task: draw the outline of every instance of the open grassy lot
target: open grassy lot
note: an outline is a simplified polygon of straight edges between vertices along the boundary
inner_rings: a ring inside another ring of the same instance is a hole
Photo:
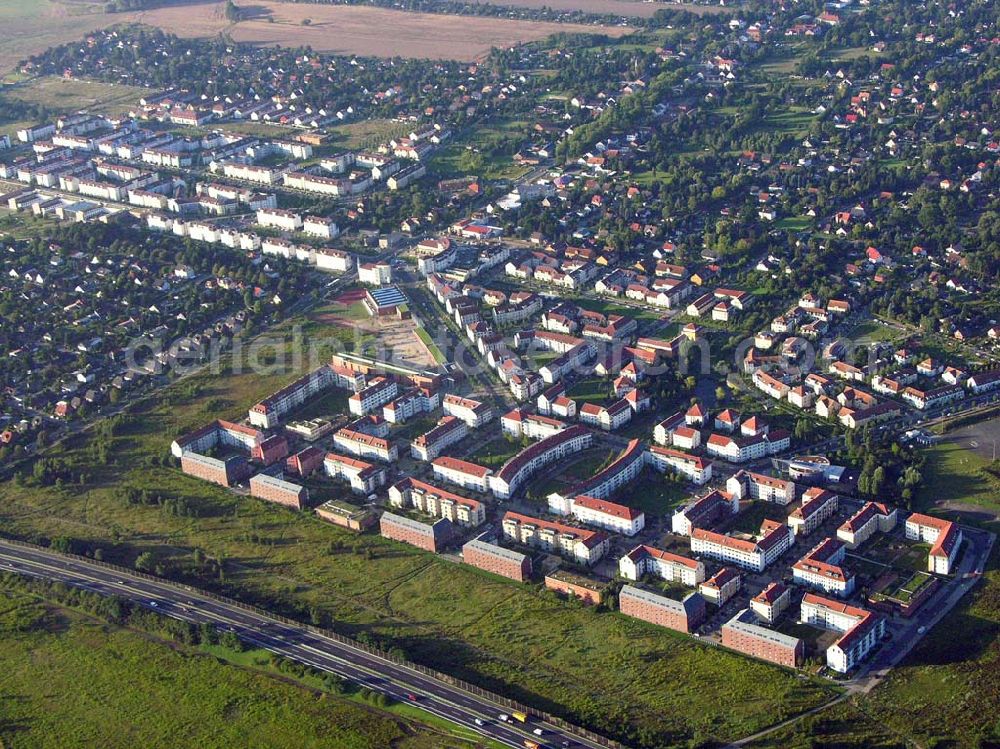
[[[281,679],[259,673],[269,667],[269,654],[259,651],[238,654],[215,647],[220,657],[237,661],[242,667],[225,663],[201,649],[162,642],[143,634],[109,625],[75,611],[50,605],[32,596],[6,590],[0,593],[0,686],[6,698],[0,734],[4,747],[99,747],[172,746],[227,747],[237,746],[314,747],[429,749],[433,747],[472,747],[472,742],[452,737],[407,718],[397,717]]]
[[[102,548],[105,558],[131,565],[140,552],[151,551],[165,572],[303,617],[312,606],[344,634],[370,636],[387,645],[399,645],[414,659],[597,727],[629,737],[632,744],[663,746],[699,737],[735,738],[826,700],[829,690],[769,666],[706,647],[692,640],[612,614],[584,610],[549,600],[532,589],[489,577],[432,555],[373,536],[358,537],[310,517],[232,493],[188,477],[164,463],[172,438],[216,417],[239,417],[245,408],[293,376],[226,373],[221,377],[195,376],[169,389],[163,396],[136,409],[136,418],[117,428],[103,464],[85,437],[60,448],[61,465],[71,477],[59,486],[36,486],[30,479],[0,485],[0,520],[7,533],[24,537],[69,536]],[[153,497],[185,497],[197,517],[177,515],[154,503],[129,505],[124,497],[128,487],[146,488]],[[221,561],[222,576],[200,560],[202,555]],[[692,706],[690,711],[673,710],[679,699]],[[628,691],[633,695],[624,706],[620,696]]]
[[[493,468],[497,468],[526,447],[520,440],[516,440],[506,437],[497,437],[491,440],[484,442],[470,454],[466,457],[469,461]]]
[[[691,493],[684,483],[672,480],[647,468],[638,480],[629,485],[615,496],[615,501],[641,510],[648,515],[670,515],[672,511],[690,497]]]
[[[570,300],[581,308],[594,311],[598,311],[606,315],[612,315],[616,314],[634,318],[640,322],[657,320],[665,313],[656,310],[634,307],[608,300],[578,297]]]
[[[875,321],[869,320],[856,325],[848,334],[847,338],[859,343],[865,343],[889,341],[905,338],[906,333],[893,326],[881,324]]]
[[[595,376],[576,381],[567,391],[567,396],[578,402],[578,406],[587,403],[602,404],[611,397],[611,384],[609,380]]]
[[[61,2],[57,0],[0,0],[0,22],[3,30],[0,34],[0,77],[7,73],[23,58],[43,51],[49,47],[80,38],[88,32],[111,24],[114,17],[104,14],[104,2]]]
[[[44,76],[19,83],[5,91],[5,96],[11,100],[34,103],[45,107],[52,111],[73,111],[83,109],[94,109],[112,115],[121,113],[138,104],[139,98],[149,93],[148,89],[137,87],[112,84],[103,82],[61,78],[52,76]]]
[[[925,510],[933,509],[974,512],[981,508],[994,516],[1000,511],[1000,480],[986,470],[991,464],[990,460],[971,449],[955,434],[950,434],[925,451],[924,481],[917,496],[918,508]]]

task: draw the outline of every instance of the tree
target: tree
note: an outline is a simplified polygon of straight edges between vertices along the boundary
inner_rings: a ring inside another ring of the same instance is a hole
[[[136,570],[148,572],[153,569],[155,562],[153,554],[147,551],[140,554],[137,558],[134,565]]]

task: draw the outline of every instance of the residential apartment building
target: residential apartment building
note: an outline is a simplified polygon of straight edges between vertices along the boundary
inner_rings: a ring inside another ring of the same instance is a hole
[[[782,430],[775,430],[771,432],[750,437],[714,433],[709,436],[705,445],[706,452],[713,457],[718,457],[733,463],[743,463],[751,460],[755,460],[779,453],[790,446],[790,435]]]
[[[363,416],[380,408],[397,397],[399,393],[399,386],[394,380],[387,378],[376,378],[371,384],[350,396],[348,402],[349,412],[357,416]]]
[[[629,442],[624,450],[608,465],[589,478],[573,486],[572,493],[598,498],[604,498],[609,496],[625,485],[636,479],[640,475],[645,464],[645,445],[639,439],[634,439]]]
[[[731,495],[722,493],[718,490],[714,490],[704,496],[693,501],[673,513],[671,520],[671,529],[674,534],[689,536],[694,528],[708,528],[729,515],[735,515],[739,510],[739,501]]]
[[[888,533],[896,526],[897,518],[897,509],[881,503],[867,502],[862,508],[840,526],[837,531],[837,538],[843,542],[849,549],[855,549],[862,545],[877,532]]]
[[[656,625],[687,633],[696,629],[706,620],[706,605],[704,600],[698,593],[692,592],[680,601],[631,585],[625,585],[619,593],[619,609],[621,613]]]
[[[772,581],[759,593],[750,600],[750,609],[762,620],[772,624],[777,621],[783,611],[790,605],[791,599],[790,589],[780,582]]]
[[[462,420],[471,429],[478,428],[490,422],[494,417],[494,409],[488,404],[480,401],[451,394],[447,394],[442,401],[442,408],[444,413]]]
[[[516,408],[501,417],[501,426],[504,434],[517,439],[524,437],[531,439],[543,439],[566,429],[569,425],[562,421],[538,414],[532,414],[521,408]]]
[[[342,479],[348,482],[355,493],[364,494],[372,494],[387,483],[387,473],[385,468],[354,458],[333,453],[327,453],[323,462],[324,473],[328,476]]]
[[[403,542],[434,553],[438,552],[444,544],[450,540],[453,534],[453,528],[451,522],[443,518],[439,519],[433,523],[425,523],[403,516],[385,512],[380,519],[380,532],[383,537]]]
[[[440,405],[440,395],[438,391],[427,388],[419,388],[407,392],[383,406],[382,415],[387,422],[393,424],[402,424],[415,416],[433,411]]]
[[[677,428],[685,425],[685,417],[682,412],[678,412],[661,421],[655,426],[653,435],[654,441],[657,445],[668,446],[672,444],[672,435]]]
[[[804,623],[843,633],[841,637],[826,650],[827,664],[831,669],[840,673],[846,673],[863,661],[872,650],[877,647],[886,630],[885,618],[861,608],[807,592],[803,598],[800,611],[800,620]]]
[[[330,366],[324,365],[309,373],[274,393],[253,406],[248,413],[249,422],[256,427],[266,429],[277,427],[284,415],[294,410],[325,389],[336,386],[343,387],[349,384],[338,376]],[[356,380],[351,378],[350,386],[358,385],[364,379]]]
[[[300,511],[308,500],[308,490],[304,487],[285,480],[262,473],[252,476],[249,481],[250,492],[251,496],[286,506]]]
[[[853,573],[841,566],[847,547],[839,540],[828,538],[822,541],[792,566],[793,580],[799,584],[841,597],[847,597],[854,591],[855,579]]]
[[[257,223],[262,226],[266,227],[279,229],[285,231],[300,231],[303,227],[303,220],[300,214],[290,211],[278,209],[262,209],[257,211]]]
[[[948,575],[958,555],[963,536],[961,528],[952,522],[918,513],[912,513],[907,519],[905,526],[905,535],[907,539],[932,544],[928,558],[928,571]]]
[[[575,425],[529,446],[508,460],[495,475],[490,476],[488,481],[490,490],[497,498],[505,499],[511,496],[537,471],[543,467],[570,454],[583,450],[591,445],[593,434],[582,426]]]
[[[579,408],[578,417],[580,423],[599,428],[604,431],[614,431],[627,425],[631,420],[633,413],[629,403],[623,398],[607,407],[591,403],[586,403]]]
[[[839,500],[838,495],[828,490],[817,487],[810,487],[802,495],[801,505],[793,510],[788,516],[787,523],[795,535],[807,535],[813,531],[837,511]]]
[[[449,446],[464,439],[468,434],[468,426],[455,416],[445,416],[440,419],[435,427],[411,441],[411,456],[419,460],[432,461],[439,456]]]
[[[489,489],[489,477],[493,474],[490,469],[477,464],[442,455],[432,461],[433,474],[436,478],[450,482],[467,489],[486,493]]]
[[[532,573],[532,566],[530,557],[522,553],[488,542],[481,536],[464,544],[462,548],[462,556],[465,563],[488,572],[521,582],[529,580]]]
[[[712,479],[712,463],[698,456],[658,445],[652,445],[647,455],[648,461],[655,469],[662,472],[671,471],[684,477],[697,485],[703,485]]]
[[[637,581],[645,575],[649,574],[669,582],[679,582],[690,587],[695,587],[705,579],[706,572],[704,563],[700,561],[645,545],[639,545],[619,559],[619,574],[628,580]]]
[[[715,575],[700,584],[699,593],[708,601],[720,607],[724,605],[728,600],[740,590],[742,583],[742,577],[736,570],[730,567],[722,567]]]
[[[333,442],[336,447],[354,456],[364,459],[376,459],[388,463],[395,462],[398,458],[398,450],[395,444],[384,438],[345,427],[337,431],[334,435]]]
[[[548,496],[548,506],[551,513],[562,515],[571,515],[582,523],[629,536],[635,535],[645,527],[645,517],[643,511],[584,494],[567,497],[555,493]]]
[[[509,511],[503,516],[502,525],[504,537],[518,543],[543,549],[548,552],[560,554],[578,563],[589,566],[600,560],[607,551],[610,545],[609,537],[605,532],[579,528],[518,513]]]
[[[796,668],[802,663],[805,653],[805,646],[802,640],[759,625],[751,609],[742,609],[721,627],[721,633],[723,646],[749,656],[790,668]]]
[[[425,514],[444,518],[461,527],[476,527],[486,521],[485,506],[479,501],[461,496],[411,477],[407,477],[390,487],[388,494],[391,506],[402,508],[412,507]]]
[[[761,572],[785,552],[792,545],[792,536],[785,525],[765,519],[755,539],[739,538],[695,527],[690,534],[692,554],[703,554],[724,563],[732,563],[742,568],[757,572]]]
[[[796,487],[793,481],[765,475],[744,470],[740,470],[726,481],[726,491],[741,500],[747,498],[784,505],[791,503],[795,497]]]

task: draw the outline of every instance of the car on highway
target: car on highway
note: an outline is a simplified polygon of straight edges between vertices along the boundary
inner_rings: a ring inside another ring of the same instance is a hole
[[[474,721],[477,726],[481,726],[485,725],[485,722],[481,719],[479,718],[475,718]]]
[[[152,607],[158,607],[158,603],[155,601],[149,601],[149,606]]]

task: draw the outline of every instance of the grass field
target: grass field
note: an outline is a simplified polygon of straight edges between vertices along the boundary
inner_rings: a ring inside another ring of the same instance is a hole
[[[147,90],[142,88],[110,84],[92,81],[70,80],[57,77],[47,76],[24,81],[4,89],[3,94],[7,100],[33,103],[45,107],[50,113],[57,114],[82,110],[97,110],[110,115],[116,115],[128,110]],[[6,120],[2,111],[0,111],[0,133],[9,133],[12,138],[17,129],[38,123],[32,121]]]
[[[987,475],[983,469],[990,465],[990,461],[959,443],[946,439],[925,450],[924,482],[916,495],[920,509],[931,509],[936,506],[942,509],[969,510],[973,511],[977,508],[984,508],[994,513],[1000,512],[1000,491],[997,480]]]
[[[650,515],[668,515],[686,499],[692,495],[683,483],[670,481],[665,477],[655,472],[647,470],[639,479],[617,495],[615,499],[625,505],[639,509]]]
[[[847,337],[855,342],[864,343],[879,342],[896,340],[905,337],[905,332],[898,329],[893,326],[880,324],[870,320],[861,323],[852,328]]]
[[[525,448],[520,440],[516,440],[503,437],[498,437],[480,445],[475,451],[466,457],[469,461],[495,469],[501,466],[509,459]]]
[[[292,375],[225,374],[220,377],[196,376],[169,389],[163,397],[136,409],[138,418],[116,431],[106,466],[99,463],[85,437],[59,449],[68,471],[87,470],[86,484],[39,487],[28,482],[0,484],[0,522],[8,533],[25,537],[70,536],[104,548],[105,558],[131,565],[140,552],[150,550],[160,564],[191,581],[301,616],[312,605],[331,618],[340,632],[356,636],[365,633],[387,645],[398,645],[416,660],[593,725],[634,737],[641,730],[648,746],[678,743],[697,737],[735,738],[821,702],[829,696],[826,688],[799,680],[778,669],[703,646],[690,639],[613,614],[584,610],[551,600],[530,589],[486,576],[443,559],[373,536],[355,536],[310,517],[236,495],[183,475],[162,463],[172,438],[216,417],[235,417]],[[122,499],[129,486],[142,487],[165,498],[183,496],[197,511],[198,517],[179,517],[152,505],[129,505]],[[203,572],[194,550],[223,561],[224,579]],[[693,708],[685,711],[670,709],[680,699]],[[620,697],[626,691],[632,695],[624,706]]]
[[[274,676],[258,673],[271,667],[268,654],[260,651],[238,654],[217,647],[201,649],[179,646],[100,622],[75,611],[51,605],[25,593],[7,590],[0,592],[0,684],[5,697],[4,717],[0,725],[0,739],[5,747],[99,747],[172,746],[229,747],[236,746],[317,747],[426,749],[472,747],[473,742],[449,736],[413,720],[412,716],[399,717]],[[241,663],[244,667],[225,663],[204,650]]]
[[[506,47],[522,42],[542,39],[556,33],[601,33],[615,38],[632,32],[631,27],[599,26],[468,16],[449,23],[436,14],[402,12],[372,7],[301,4],[257,0],[253,19],[233,24],[225,18],[223,0],[209,0],[155,8],[139,12],[106,14],[105,3],[85,0],[0,0],[0,76],[10,72],[19,61],[53,46],[81,39],[87,33],[121,23],[144,23],[184,37],[214,37],[222,32],[236,41],[268,46],[311,47],[314,51],[365,55],[470,60],[484,55],[493,46]],[[645,15],[657,6],[622,0],[587,0],[593,3],[609,2],[637,8],[635,15]]]
[[[90,31],[110,24],[113,17],[104,14],[104,3],[74,2],[70,3],[53,0],[0,0],[0,22],[3,30],[0,34],[0,77],[9,72],[20,59],[40,52],[52,46],[80,38]]]

